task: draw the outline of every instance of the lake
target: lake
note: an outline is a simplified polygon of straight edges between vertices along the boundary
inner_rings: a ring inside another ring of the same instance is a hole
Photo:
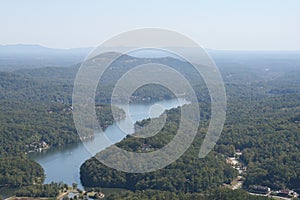
[[[59,182],[61,181],[70,185],[73,183],[77,183],[79,188],[83,189],[80,180],[80,166],[88,159],[100,151],[111,145],[120,141],[127,135],[122,130],[126,129],[126,132],[132,134],[134,131],[133,123],[144,119],[157,117],[162,114],[165,110],[191,103],[184,99],[171,99],[149,104],[129,104],[129,113],[125,110],[126,114],[126,118],[106,128],[104,132],[100,133],[95,133],[94,139],[85,141],[81,143],[61,146],[61,147],[52,148],[39,152],[31,153],[30,157],[41,165],[44,169],[46,176],[45,183],[55,182]],[[121,108],[125,108],[125,105],[116,105]]]

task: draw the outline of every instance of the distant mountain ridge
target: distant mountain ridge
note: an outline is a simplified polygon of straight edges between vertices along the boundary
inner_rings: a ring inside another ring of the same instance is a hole
[[[1,45],[0,43],[0,55],[3,53],[9,54],[7,53],[56,53],[83,53],[87,54],[92,51],[95,47],[72,48],[53,48],[47,47],[37,44],[17,44]],[[300,50],[287,50],[283,51],[279,50],[221,50],[206,48],[204,49],[207,53],[212,54],[216,54],[214,53],[221,54],[274,54],[281,54],[283,53],[288,54],[299,54]],[[139,57],[150,56],[148,55],[153,55],[153,57],[164,57],[165,54],[162,54],[158,55],[158,52],[155,51],[150,49],[148,52],[150,54],[146,54],[143,52],[134,52],[132,55]]]
[[[0,71],[13,71],[23,69],[28,69],[50,67],[69,67],[83,62],[84,60],[94,49],[93,47],[64,49],[50,48],[34,44],[15,44],[13,45],[0,45]],[[247,51],[225,50],[204,49],[208,55],[218,64],[226,62],[231,64],[238,63],[243,63],[248,65],[250,59],[263,61],[269,64],[269,63],[288,60],[292,62],[292,66],[300,60],[300,51]],[[129,56],[140,58],[159,58],[172,57],[177,59],[181,59],[173,54],[162,51],[156,51],[153,49],[146,50],[129,53]],[[192,48],[187,50],[193,52]]]
[[[93,48],[92,47],[80,48],[61,49],[59,48],[50,48],[39,45],[33,44],[14,44],[12,45],[0,45],[0,55],[3,54],[60,54],[64,53],[79,54],[83,54],[87,55]]]
[[[0,45],[0,71],[13,71],[23,69],[42,68],[51,66],[52,67],[63,67],[72,66],[76,64],[81,63],[93,48],[88,47],[88,48],[59,49],[54,49],[38,45],[17,44],[15,45]]]

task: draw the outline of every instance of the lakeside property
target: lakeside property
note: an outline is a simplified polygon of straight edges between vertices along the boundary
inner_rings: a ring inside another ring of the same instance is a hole
[[[300,196],[295,191],[287,189],[277,190],[273,190],[270,188],[266,186],[258,185],[251,185],[247,190],[248,193],[252,195],[256,195],[270,197],[277,199],[279,199],[290,200],[294,198],[298,198]],[[238,170],[238,174],[237,178],[232,181],[230,185],[224,185],[234,190],[243,188],[243,184],[246,177],[245,177],[247,169],[247,168],[240,158],[242,156],[242,152],[238,150],[238,151],[235,152],[233,157],[227,157],[226,159],[226,163],[230,165],[235,169]]]
[[[65,184],[61,183],[59,184],[55,184],[58,186],[56,189],[59,187],[59,191],[55,191],[52,193],[47,195],[43,193],[46,192],[44,191],[38,191],[37,190],[35,194],[30,193],[30,195],[24,195],[29,193],[29,190],[26,194],[26,192],[21,193],[23,192],[21,191],[15,193],[17,194],[10,197],[5,199],[6,200],[49,200],[54,198],[59,200],[74,199],[82,199],[87,200],[98,199],[102,199],[106,196],[105,195],[100,188],[92,188],[86,191],[87,190],[82,190],[78,188],[76,183],[73,183],[71,187]],[[42,193],[44,194],[42,195],[37,195],[41,193]],[[28,189],[31,190],[33,189]],[[43,197],[46,196],[48,197]]]

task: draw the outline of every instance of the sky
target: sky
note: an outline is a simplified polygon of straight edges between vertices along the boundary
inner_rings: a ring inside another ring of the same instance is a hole
[[[300,50],[300,0],[294,0],[178,0],[152,0],[148,1],[138,0],[42,0],[0,0],[0,44],[37,44],[53,48],[63,48],[96,47],[106,40],[120,33],[140,28],[152,27],[169,29],[185,35],[192,39],[205,48],[223,50]]]

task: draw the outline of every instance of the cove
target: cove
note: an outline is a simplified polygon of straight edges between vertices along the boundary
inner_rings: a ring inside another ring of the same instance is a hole
[[[46,176],[45,183],[55,182],[59,182],[61,181],[69,185],[73,183],[77,183],[79,188],[83,189],[80,180],[80,167],[86,160],[90,158],[98,152],[108,147],[112,144],[119,142],[126,136],[123,131],[125,127],[127,133],[133,134],[134,130],[133,123],[144,119],[157,117],[163,113],[166,110],[191,103],[184,99],[177,99],[165,100],[154,103],[146,104],[130,104],[127,112],[124,105],[117,105],[118,107],[123,108],[126,113],[126,118],[107,127],[104,132],[96,133],[94,138],[80,143],[67,145],[48,149],[44,151],[31,153],[29,156],[43,167]],[[122,127],[122,130],[119,128]]]

